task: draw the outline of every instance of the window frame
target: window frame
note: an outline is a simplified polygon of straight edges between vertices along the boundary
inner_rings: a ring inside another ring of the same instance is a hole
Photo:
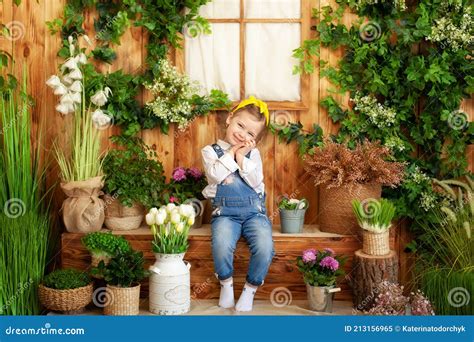
[[[300,46],[306,40],[310,38],[311,12],[311,0],[300,0],[300,6],[301,18],[297,19],[283,18],[276,19],[274,18],[244,18],[244,0],[240,0],[240,18],[233,18],[205,19],[210,23],[238,23],[240,30],[240,95],[241,99],[245,98],[245,45],[246,23],[300,23]],[[309,109],[309,88],[310,75],[305,73],[300,73],[300,93],[301,97],[300,101],[266,101],[268,105],[269,110],[294,110],[303,111]],[[186,40],[182,40],[181,48],[175,50],[175,63],[179,70],[183,72],[185,68],[184,45]],[[241,101],[233,101],[232,106],[236,105]]]

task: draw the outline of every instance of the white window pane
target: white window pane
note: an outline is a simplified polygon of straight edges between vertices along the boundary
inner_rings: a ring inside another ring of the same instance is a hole
[[[281,101],[300,101],[300,76],[292,74],[293,66],[297,63],[296,59],[292,57],[292,51],[296,48],[300,46],[300,24],[278,23],[272,23],[264,24],[256,23],[246,24],[245,70],[246,72],[245,81],[246,96],[253,95],[264,100]]]
[[[214,0],[205,5],[200,7],[199,14],[206,18],[221,18],[225,19],[232,18],[240,18],[240,0]]]
[[[212,89],[219,89],[229,94],[230,100],[238,100],[240,97],[240,66],[239,37],[240,33],[239,24],[233,23],[220,23],[216,24],[211,24],[212,32],[211,36],[202,34],[195,38],[185,36],[185,55],[186,71],[192,80],[197,80],[204,88],[203,94],[208,92]]]
[[[245,0],[244,6],[245,18],[291,18],[293,19],[301,17],[301,0]]]

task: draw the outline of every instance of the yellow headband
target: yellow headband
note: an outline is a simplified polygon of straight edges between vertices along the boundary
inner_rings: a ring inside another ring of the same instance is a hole
[[[268,108],[266,103],[260,100],[255,98],[254,96],[250,96],[249,98],[242,101],[239,104],[232,112],[233,113],[234,113],[238,110],[246,106],[251,104],[255,105],[260,108],[260,113],[265,117],[267,127],[269,124],[269,113]]]

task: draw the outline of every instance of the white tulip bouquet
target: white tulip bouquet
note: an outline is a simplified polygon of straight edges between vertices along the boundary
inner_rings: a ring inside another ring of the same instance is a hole
[[[150,227],[154,237],[152,244],[154,253],[169,254],[177,254],[186,252],[188,248],[188,241],[187,241],[189,230],[194,223],[196,213],[192,205],[184,204],[177,206],[173,203],[170,203],[159,208],[152,208],[146,216],[146,222]]]
[[[68,181],[81,181],[102,175],[100,159],[100,130],[106,128],[110,125],[112,118],[108,116],[100,109],[106,102],[111,92],[109,88],[99,89],[90,99],[86,98],[85,76],[88,65],[88,59],[85,48],[79,48],[79,43],[71,35],[68,39],[70,57],[61,65],[59,75],[52,75],[45,83],[54,90],[54,94],[61,97],[55,109],[63,115],[74,113],[74,122],[73,131],[71,135],[71,152],[65,154],[60,146],[56,146],[56,158],[60,167],[63,180]],[[82,36],[86,43],[90,44],[89,38]]]

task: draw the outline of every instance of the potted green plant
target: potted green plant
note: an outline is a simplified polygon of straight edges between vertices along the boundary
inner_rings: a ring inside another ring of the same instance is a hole
[[[90,253],[92,258],[91,265],[94,267],[98,265],[100,261],[104,261],[107,265],[111,258],[118,254],[130,251],[131,247],[129,243],[123,236],[119,235],[115,235],[110,232],[95,232],[86,234],[81,240],[82,243]]]
[[[169,203],[167,206],[163,206],[159,209],[153,207],[146,216],[146,222],[150,226],[153,236],[152,248],[156,258],[155,264],[150,267],[151,274],[150,281],[150,299],[149,303],[151,312],[163,315],[173,315],[182,314],[188,312],[190,308],[190,264],[183,261],[184,255],[188,248],[188,235],[190,228],[194,222],[195,212],[192,206],[184,204],[177,206],[173,203]]]
[[[311,249],[303,251],[302,255],[297,257],[296,263],[300,272],[302,272],[307,291],[307,296],[310,309],[315,311],[332,312],[332,303],[335,292],[339,292],[341,288],[336,288],[336,282],[337,278],[345,273],[343,267],[346,261],[346,257],[342,256],[337,256],[331,249],[327,248],[322,251]]]
[[[111,91],[107,88],[101,89],[99,85],[86,84],[85,80],[90,80],[89,76],[96,71],[88,62],[86,51],[73,36],[68,36],[70,57],[61,65],[59,75],[53,75],[47,80],[47,85],[54,89],[54,94],[62,96],[56,110],[65,116],[72,113],[72,127],[66,124],[70,141],[66,146],[55,145],[55,156],[59,166],[61,179],[61,188],[67,197],[64,201],[62,207],[62,216],[67,231],[84,233],[101,230],[104,222],[104,201],[98,196],[102,195],[103,179],[100,145],[101,140],[100,131],[112,121],[101,109],[107,102]]]
[[[144,262],[143,253],[131,250],[125,252],[121,252],[114,256],[107,265],[101,260],[98,265],[90,271],[95,276],[103,277],[106,283],[106,289],[107,293],[106,297],[110,299],[104,303],[104,313],[107,315],[138,315],[139,311],[140,287],[140,282],[150,274],[144,269]]]
[[[207,182],[204,174],[200,169],[193,167],[190,168],[178,167],[173,170],[172,177],[168,185],[168,190],[164,197],[165,202],[179,204],[191,204],[195,210],[195,221],[192,228],[198,228],[202,226],[202,222],[204,211],[206,207],[207,201],[203,196],[202,192],[207,185]]]
[[[363,201],[353,200],[352,204],[354,213],[359,224],[363,231],[363,252],[370,255],[385,255],[390,253],[389,238],[389,231],[395,212],[395,207],[392,202],[386,199],[368,199]]]
[[[45,276],[38,288],[39,299],[42,305],[49,310],[58,311],[62,311],[69,314],[78,312],[84,309],[92,300],[93,288],[91,280],[87,274],[76,269],[70,268],[57,270]]]
[[[403,179],[404,163],[390,161],[392,156],[390,150],[378,142],[365,141],[356,145],[353,150],[344,144],[336,143],[330,140],[326,140],[324,146],[315,148],[314,153],[305,158],[305,170],[313,177],[315,186],[319,186],[319,222],[321,231],[346,235],[356,235],[358,231],[358,224],[353,214],[351,203],[353,199],[364,200],[368,198],[381,198],[382,186],[396,187]]]
[[[282,233],[303,233],[303,228],[305,213],[309,205],[308,201],[304,198],[300,200],[296,199],[290,199],[285,196],[279,201],[278,206],[280,214],[281,230]]]
[[[165,185],[165,180],[162,163],[157,160],[156,152],[150,147],[145,144],[141,138],[135,137],[114,136],[110,138],[114,144],[118,145],[122,149],[112,149],[104,159],[103,166],[105,177],[105,220],[106,227],[112,230],[130,230],[139,228],[143,220],[146,208],[150,208],[161,203],[161,198]]]

